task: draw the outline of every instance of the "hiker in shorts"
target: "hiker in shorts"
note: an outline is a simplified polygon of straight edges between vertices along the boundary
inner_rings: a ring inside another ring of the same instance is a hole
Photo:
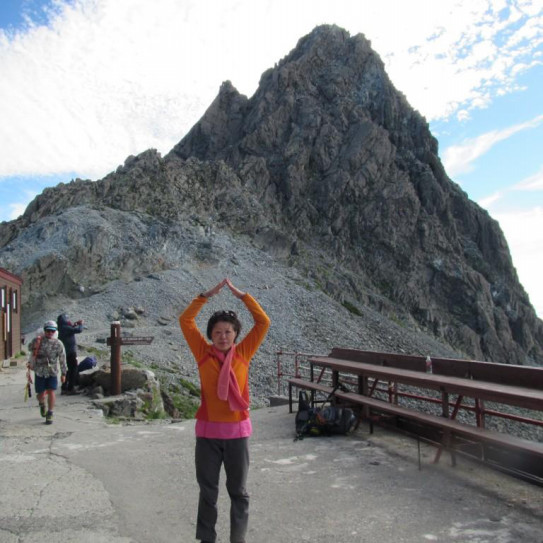
[[[29,346],[30,356],[27,366],[35,372],[35,390],[38,401],[41,416],[45,418],[45,424],[52,424],[53,420],[53,414],[56,397],[56,390],[58,387],[58,373],[60,364],[61,382],[65,382],[67,369],[65,349],[61,341],[55,337],[57,330],[57,325],[55,321],[47,321],[44,325],[44,334],[38,336],[32,340]]]

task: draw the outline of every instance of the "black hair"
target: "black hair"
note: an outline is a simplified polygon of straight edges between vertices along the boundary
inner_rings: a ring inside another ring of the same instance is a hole
[[[213,313],[208,322],[207,327],[207,335],[208,339],[212,340],[212,332],[215,325],[219,322],[226,322],[232,324],[233,328],[236,333],[235,341],[237,339],[241,331],[242,326],[235,312],[228,310],[220,310]]]

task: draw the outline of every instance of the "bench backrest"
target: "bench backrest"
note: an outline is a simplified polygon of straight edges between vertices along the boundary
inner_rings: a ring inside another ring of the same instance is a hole
[[[458,359],[459,360],[453,359],[431,358],[432,362],[432,373],[445,376],[465,378],[471,378],[471,361]]]
[[[387,353],[364,351],[353,349],[333,348],[329,356],[335,358],[360,362],[382,366],[424,372],[426,371],[426,366],[425,357]]]
[[[514,386],[525,387],[539,390],[543,390],[543,368],[537,367],[514,365],[502,364],[490,362],[459,360],[453,359],[432,359],[432,365],[433,373],[437,374],[470,378],[474,380]]]
[[[432,358],[432,373],[445,376],[465,378],[481,381],[543,390],[543,367],[537,367],[513,365],[459,359],[439,358]],[[333,348],[329,356],[337,359],[356,361],[376,365],[422,372],[426,372],[426,357],[400,354],[365,351],[355,349]]]

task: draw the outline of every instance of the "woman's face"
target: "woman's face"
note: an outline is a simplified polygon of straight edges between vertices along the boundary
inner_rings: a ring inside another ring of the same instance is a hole
[[[223,352],[227,352],[231,348],[234,343],[236,338],[236,334],[235,330],[231,322],[218,321],[214,326],[211,333],[211,339],[212,343],[219,351]]]

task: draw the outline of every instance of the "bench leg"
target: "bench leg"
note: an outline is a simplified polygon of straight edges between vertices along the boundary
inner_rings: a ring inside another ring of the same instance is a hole
[[[484,462],[486,462],[486,454],[485,445],[482,441],[480,444],[480,449],[481,451],[480,455],[480,459]]]
[[[442,443],[438,446],[438,450],[436,451],[436,455],[433,461],[434,465],[438,463],[442,452],[444,448],[448,449],[450,453],[451,459],[451,466],[456,466],[456,460],[455,441],[454,434],[449,430],[444,430],[442,439]]]
[[[463,400],[463,395],[458,395],[452,414],[450,417],[451,420],[455,420],[460,407]],[[442,395],[443,403],[443,415],[445,418],[449,418],[449,411],[448,413],[449,405],[449,399],[448,395]],[[438,447],[433,463],[438,463],[443,449],[443,444],[446,440],[446,435],[444,432],[444,436],[442,442]]]
[[[362,411],[360,407],[353,407],[353,409],[356,413],[356,422],[354,428],[354,430],[357,430],[359,427],[362,417]]]

